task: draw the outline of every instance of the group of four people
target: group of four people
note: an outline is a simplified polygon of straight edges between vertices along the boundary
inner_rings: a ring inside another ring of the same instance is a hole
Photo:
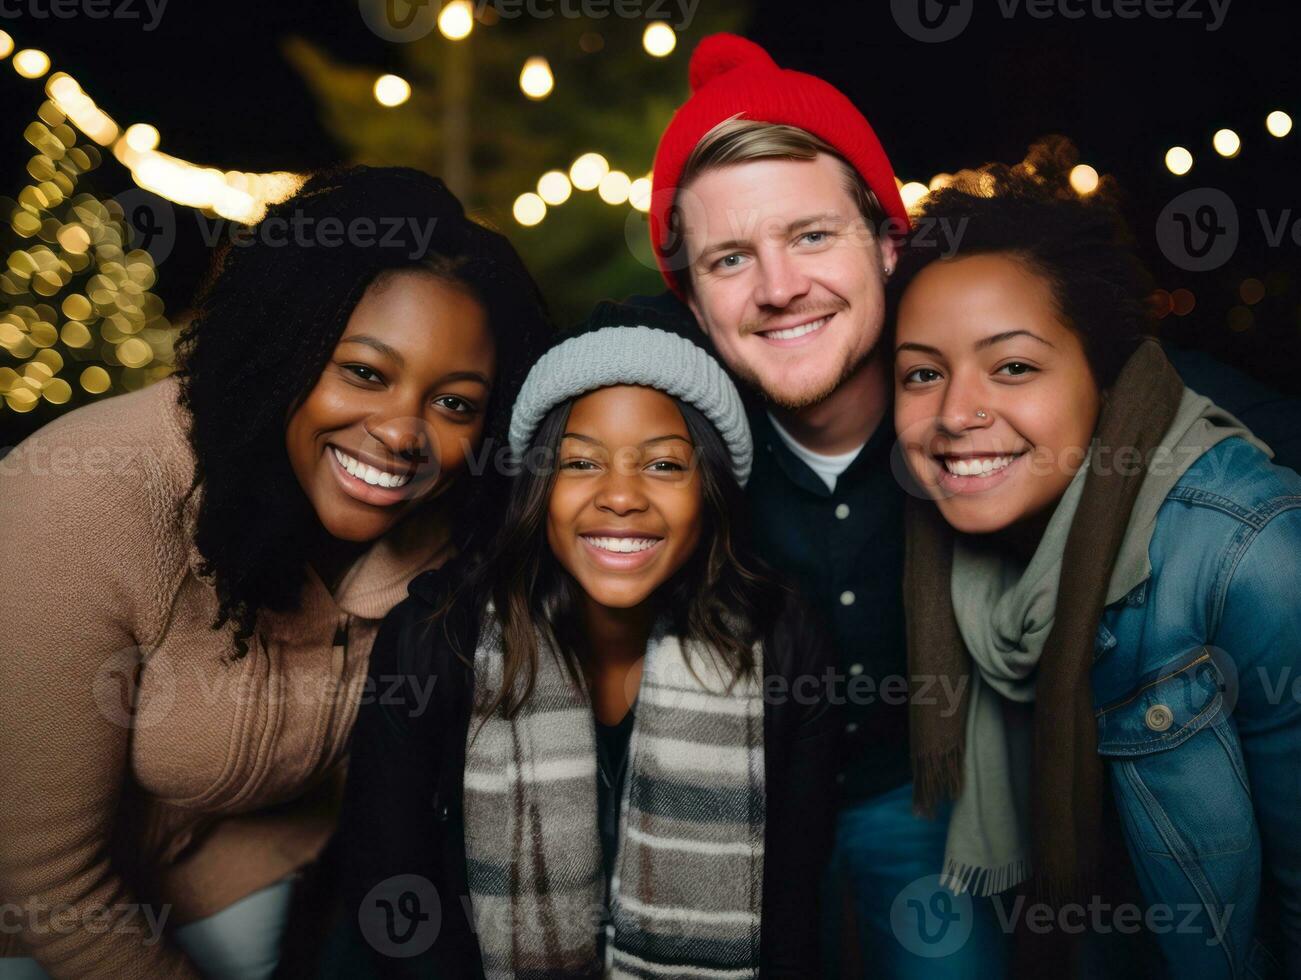
[[[1103,194],[1084,200],[1064,189],[1057,143],[1017,167],[989,167],[929,197],[913,232],[887,158],[863,115],[822,79],[778,68],[757,45],[722,34],[702,41],[691,60],[692,93],[661,138],[649,222],[668,294],[600,305],[578,329],[552,338],[540,293],[505,238],[469,220],[439,180],[399,168],[352,168],[314,176],[270,216],[401,218],[413,238],[384,248],[259,242],[223,251],[180,345],[176,377],[61,417],[11,451],[0,475],[3,742],[0,746],[0,977],[263,977],[272,975],[494,977],[988,977],[1009,975],[1247,977],[1301,976],[1301,705],[1291,681],[1301,662],[1301,481],[1220,400],[1273,443],[1281,403],[1220,369],[1191,391],[1151,336],[1147,283]]]

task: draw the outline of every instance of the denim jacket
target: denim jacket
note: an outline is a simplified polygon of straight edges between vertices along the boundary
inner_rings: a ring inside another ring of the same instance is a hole
[[[1233,437],[1212,448],[1193,464],[1163,502],[1149,549],[1151,576],[1104,611],[1097,634],[1092,682],[1100,754],[1104,757],[1127,846],[1147,908],[1143,924],[1153,934],[1171,977],[1190,978],[1301,977],[1301,475],[1270,463],[1262,452]]]

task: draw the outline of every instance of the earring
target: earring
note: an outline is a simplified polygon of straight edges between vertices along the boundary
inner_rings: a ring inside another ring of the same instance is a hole
[[[976,410],[974,413],[975,417],[983,420],[987,418],[987,413],[982,410]]]

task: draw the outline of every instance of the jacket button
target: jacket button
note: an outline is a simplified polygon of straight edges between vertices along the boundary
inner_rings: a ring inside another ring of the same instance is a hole
[[[841,593],[839,599],[842,605],[847,606],[852,605],[856,599],[855,595],[852,591],[846,590]]]
[[[850,509],[848,505],[844,503],[841,503],[836,506],[834,513],[837,518],[843,520],[847,518],[850,513]]]
[[[1150,707],[1145,714],[1145,723],[1150,730],[1157,732],[1166,731],[1171,725],[1173,721],[1173,714],[1170,708],[1163,704],[1157,704]]]

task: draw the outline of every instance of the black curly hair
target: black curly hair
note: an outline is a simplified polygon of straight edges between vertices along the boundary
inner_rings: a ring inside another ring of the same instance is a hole
[[[1019,258],[1048,282],[1064,322],[1078,335],[1098,387],[1108,389],[1139,342],[1153,332],[1152,281],[1138,257],[1121,212],[1117,189],[1109,178],[1103,178],[1096,190],[1083,196],[1070,187],[1069,174],[1079,159],[1074,147],[1065,137],[1046,137],[1030,147],[1026,159],[1017,165],[990,164],[976,170],[959,172],[951,184],[929,195],[914,217],[914,229],[905,242],[888,290],[890,311],[896,311],[904,292],[922,270],[937,260],[998,252]]]
[[[286,421],[314,386],[364,292],[377,278],[397,269],[422,268],[466,290],[484,305],[497,347],[497,377],[487,409],[484,437],[488,447],[505,444],[510,407],[528,369],[544,349],[551,332],[542,296],[511,244],[501,235],[471,220],[441,180],[408,168],[356,166],[330,170],[310,177],[293,197],[271,208],[245,241],[223,245],[196,302],[197,313],[177,344],[180,403],[188,411],[195,469],[188,496],[199,493],[194,542],[203,559],[202,573],[212,578],[220,605],[213,630],[234,622],[233,658],[245,655],[260,609],[296,609],[306,580],[308,546],[320,536],[320,521],[291,469],[285,444]],[[473,482],[473,493],[461,482],[453,541],[462,552],[474,546],[485,522],[505,504],[506,477],[488,466]],[[326,236],[329,226],[344,229],[343,239]]]

